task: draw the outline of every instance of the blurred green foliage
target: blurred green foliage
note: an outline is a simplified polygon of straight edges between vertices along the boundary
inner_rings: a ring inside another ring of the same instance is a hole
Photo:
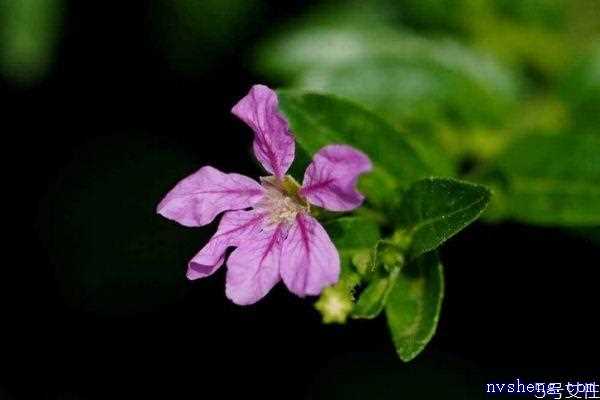
[[[571,127],[574,132],[589,133],[593,133],[598,134],[600,125],[600,43],[596,43],[587,55],[573,65],[565,76],[565,79],[561,82],[560,93],[567,106],[570,113],[571,123]]]
[[[528,223],[541,225],[582,226],[600,226],[600,135],[558,135],[535,135],[524,136],[513,142],[497,158],[487,173],[491,175],[498,174],[500,179],[489,179],[498,185],[498,196],[488,217],[493,218],[513,218]]]
[[[263,69],[288,78],[297,86],[306,89],[337,94],[349,98],[386,117],[392,122],[424,123],[433,119],[457,120],[466,124],[482,122],[493,124],[500,123],[504,115],[515,105],[519,85],[510,73],[488,58],[478,55],[453,40],[433,41],[406,33],[402,34],[388,29],[322,28],[315,33],[309,29],[295,34],[291,40],[280,47],[265,47]]]
[[[0,73],[10,80],[22,85],[31,85],[46,77],[55,59],[55,53],[62,30],[63,0],[3,0],[0,4]]]
[[[594,139],[576,139],[574,135],[600,135],[600,6],[598,2],[583,0],[427,0],[374,0],[349,2],[329,1],[296,18],[257,47],[255,65],[259,73],[288,87],[346,98],[387,120],[399,134],[419,145],[421,159],[434,158],[438,165],[449,165],[441,175],[475,180],[493,186],[496,192],[487,221],[518,220],[525,223],[573,227],[600,225],[600,179],[598,175],[600,160]],[[339,121],[336,128],[343,131],[345,122]],[[397,161],[402,169],[403,158],[399,154]],[[528,179],[524,176],[535,177],[535,185]],[[380,152],[374,157],[387,157]]]

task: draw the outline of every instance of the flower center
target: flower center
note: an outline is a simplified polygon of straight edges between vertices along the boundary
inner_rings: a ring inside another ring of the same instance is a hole
[[[310,212],[308,203],[298,196],[298,192],[300,185],[290,176],[285,176],[283,180],[279,181],[274,177],[261,177],[261,185],[265,188],[266,192],[264,198],[255,208],[265,212],[268,216],[269,222],[273,224],[290,223],[295,219],[299,212]]]

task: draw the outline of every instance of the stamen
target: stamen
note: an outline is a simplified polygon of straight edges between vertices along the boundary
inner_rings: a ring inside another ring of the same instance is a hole
[[[256,208],[264,211],[268,216],[269,222],[273,224],[290,223],[295,219],[298,213],[303,212],[309,212],[308,206],[297,194],[297,190],[288,190],[291,189],[296,189],[293,184],[296,182],[292,178],[286,176],[282,182],[278,181],[273,177],[265,177],[261,178],[261,184],[267,190],[262,202],[257,205]]]

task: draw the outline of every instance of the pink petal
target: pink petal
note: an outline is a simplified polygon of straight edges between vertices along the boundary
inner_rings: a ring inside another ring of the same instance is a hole
[[[281,224],[276,226],[265,227],[259,232],[255,232],[253,236],[248,236],[230,256],[227,261],[226,292],[227,297],[237,304],[242,305],[253,304],[265,296],[280,280],[279,268],[280,264],[281,247],[286,233],[285,227]]]
[[[329,145],[324,147],[316,153],[311,163],[306,170],[302,187],[299,193],[311,203],[332,211],[348,211],[360,206],[365,197],[357,191],[356,186],[358,176],[372,169],[372,165],[368,157],[363,153],[347,145]]]
[[[216,233],[211,239],[194,257],[189,263],[187,275],[188,279],[192,280],[208,276],[215,272],[224,262],[225,253],[228,247],[234,246],[238,246],[246,241],[260,231],[262,221],[265,215],[250,211],[231,211],[224,214]]]
[[[242,209],[252,206],[262,199],[264,190],[259,183],[245,176],[233,173],[226,174],[210,166],[206,166],[179,182],[165,197],[157,207],[157,212],[168,219],[174,220],[185,226],[200,226],[208,224],[220,213],[224,211]]]
[[[265,85],[254,85],[248,94],[232,108],[232,113],[249,125],[255,132],[253,147],[256,156],[266,170],[279,178],[283,177],[294,159],[295,146],[294,138],[289,130],[287,122],[278,109],[278,99],[276,93]]]
[[[281,276],[288,289],[299,296],[310,295],[317,295],[327,286],[334,284],[338,281],[340,272],[340,261],[338,252],[323,227],[313,218],[305,214],[298,214],[294,223],[290,229],[289,233],[283,244],[281,256]]]

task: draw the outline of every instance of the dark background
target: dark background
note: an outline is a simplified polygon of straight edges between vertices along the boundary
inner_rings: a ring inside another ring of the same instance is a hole
[[[273,26],[293,19],[308,3],[297,1],[264,3],[253,21],[225,47],[214,51],[209,42],[184,61],[201,65],[197,71],[174,69],[165,55],[154,21],[169,15],[163,4],[133,1],[93,2],[70,1],[65,10],[65,27],[58,55],[48,80],[27,89],[2,81],[2,96],[5,100],[4,157],[6,237],[5,276],[16,275],[4,289],[0,387],[0,399],[126,399],[243,398],[481,398],[484,384],[518,378],[542,382],[598,379],[599,364],[597,290],[600,255],[592,243],[570,232],[508,224],[492,226],[476,223],[448,242],[441,251],[446,270],[446,296],[438,332],[428,348],[413,363],[403,364],[396,356],[383,319],[351,322],[344,326],[324,326],[311,304],[314,299],[298,299],[279,286],[255,306],[239,307],[225,299],[223,273],[192,283],[185,279],[186,264],[217,227],[184,228],[155,215],[155,206],[176,181],[206,164],[256,177],[262,172],[250,153],[251,131],[228,112],[254,82],[278,86],[252,74],[246,56],[253,43],[268,34]]]

